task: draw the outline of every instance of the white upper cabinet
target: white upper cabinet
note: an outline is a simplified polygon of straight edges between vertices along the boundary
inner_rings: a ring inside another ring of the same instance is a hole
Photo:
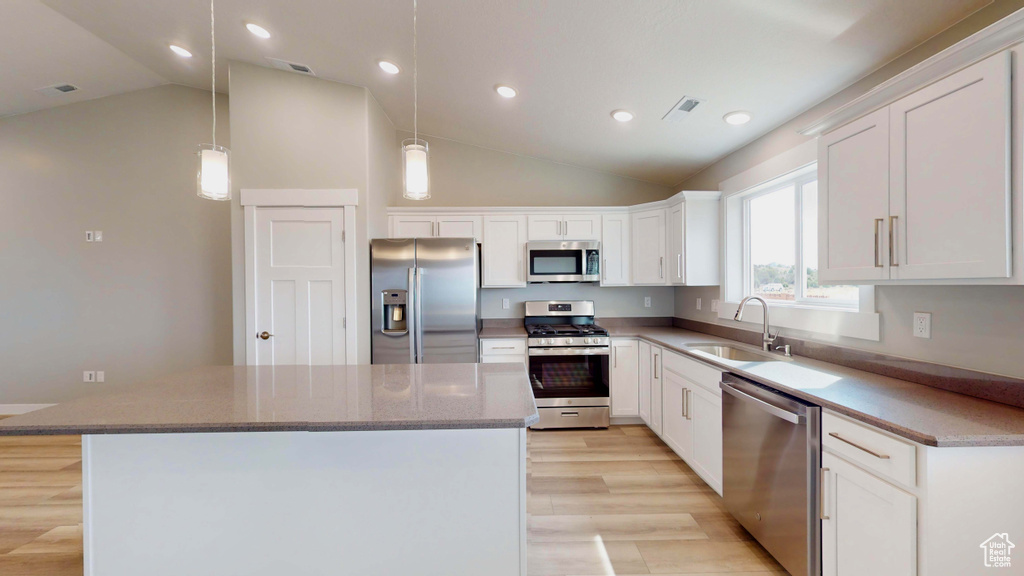
[[[601,267],[602,271],[600,285],[605,286],[625,286],[630,284],[630,215],[626,213],[604,214],[602,221],[601,255],[602,259]]]
[[[633,283],[637,285],[663,285],[667,283],[665,266],[666,242],[666,231],[665,222],[666,214],[664,209],[655,209],[632,214],[632,247]]]
[[[390,217],[390,232],[389,237],[394,238],[430,238],[435,236],[436,218],[431,215],[398,215]]]
[[[478,215],[438,215],[436,219],[436,236],[444,238],[475,238],[478,242],[482,240],[482,217]]]
[[[668,236],[667,243],[669,269],[668,280],[671,285],[682,285],[686,283],[685,270],[685,206],[683,202],[668,208],[667,229]]]
[[[1009,51],[1004,51],[914,93],[891,105],[891,181],[890,214],[894,221],[894,240],[891,278],[897,279],[993,278],[1010,276],[1011,200],[1011,57]]]
[[[478,215],[465,214],[435,215],[400,214],[389,216],[389,238],[427,238],[436,237],[459,238],[474,238],[479,243],[482,239],[482,217]]]
[[[549,240],[596,241],[601,240],[601,215],[596,215],[537,214],[528,216],[528,232],[530,241]]]
[[[888,245],[889,187],[889,110],[884,108],[821,137],[818,144],[819,198],[819,276],[821,280],[834,281],[880,280],[889,278],[887,253]]]
[[[522,215],[502,215],[485,216],[483,220],[482,265],[483,274],[482,287],[526,287],[526,278],[524,263],[527,234],[527,218]]]
[[[898,280],[994,280],[1012,277],[1012,267],[1011,54],[1006,50],[918,90],[888,106],[826,134],[819,139],[819,273],[822,280],[832,282],[864,282]]]

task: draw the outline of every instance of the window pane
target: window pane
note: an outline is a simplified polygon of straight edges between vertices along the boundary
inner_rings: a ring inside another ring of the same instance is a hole
[[[807,300],[822,303],[844,304],[858,301],[859,291],[856,286],[842,285],[819,285],[818,280],[818,191],[817,182],[813,181],[803,185],[802,192],[802,226],[804,263],[806,267],[806,272],[803,280],[806,284],[804,293]]]
[[[782,300],[795,300],[796,233],[795,212],[795,190],[793,185],[774,192],[756,197],[749,201],[751,278],[753,293],[765,299]]]

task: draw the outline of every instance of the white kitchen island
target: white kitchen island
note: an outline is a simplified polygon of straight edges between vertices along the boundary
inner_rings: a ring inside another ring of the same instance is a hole
[[[512,364],[312,367],[211,367],[51,408],[0,422],[0,434],[83,434],[85,573],[90,576],[270,575],[526,575],[526,427],[536,421],[536,410],[524,367]]]

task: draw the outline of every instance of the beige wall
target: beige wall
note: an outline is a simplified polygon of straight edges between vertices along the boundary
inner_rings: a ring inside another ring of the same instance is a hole
[[[179,86],[168,85],[22,115],[0,119],[0,324],[0,404],[59,402],[103,391],[112,384],[141,380],[197,366],[231,363],[231,315],[229,205],[198,198],[195,193],[196,145],[210,141],[210,92]],[[227,101],[219,96],[218,144],[229,145]],[[83,370],[104,370],[107,383],[82,383]],[[85,230],[103,230],[103,243],[85,243]]]
[[[1024,306],[1024,287],[990,287],[885,286],[876,288],[876,309],[881,315],[881,340],[877,342],[843,338],[834,340],[838,344],[895,355],[986,371],[1024,377]],[[806,141],[797,131],[889,78],[1024,6],[1024,0],[998,0],[994,3],[756,141],[717,162],[680,184],[680,189],[717,189],[720,182],[784,152]],[[717,314],[709,311],[710,299],[719,297],[718,287],[710,288],[677,288],[676,293],[676,317],[718,322]],[[912,337],[912,318],[915,311],[932,312],[932,339],[921,339]],[[695,311],[696,297],[703,297],[704,311]]]
[[[396,141],[396,131],[394,125],[370,92],[366,90],[367,107],[368,177],[368,200],[367,213],[369,238],[387,237],[387,221],[386,208],[396,194],[400,195],[401,179],[401,156],[399,146]]]
[[[232,61],[230,68],[230,81],[233,158],[233,184],[236,194],[232,206],[234,302],[234,358],[237,365],[245,362],[244,254],[243,215],[237,192],[244,188],[354,188],[359,191],[355,233],[351,238],[356,244],[358,362],[369,363],[369,282],[369,260],[368,241],[370,229],[385,230],[384,200],[393,184],[396,161],[379,155],[394,139],[391,122],[364,88]]]
[[[428,141],[430,152],[430,183],[432,198],[426,201],[405,200],[401,196],[401,188],[397,189],[391,206],[612,206],[629,205],[665,199],[673,194],[676,190],[656,184],[563,164],[482,148],[436,137],[422,136]],[[408,132],[398,132],[397,148],[401,140],[413,136]]]

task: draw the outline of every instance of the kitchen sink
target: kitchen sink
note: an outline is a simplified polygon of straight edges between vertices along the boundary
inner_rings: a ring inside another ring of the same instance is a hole
[[[708,343],[686,344],[689,349],[728,360],[743,362],[756,362],[777,361],[783,359],[781,357],[762,352],[742,348],[738,348],[726,345]]]

